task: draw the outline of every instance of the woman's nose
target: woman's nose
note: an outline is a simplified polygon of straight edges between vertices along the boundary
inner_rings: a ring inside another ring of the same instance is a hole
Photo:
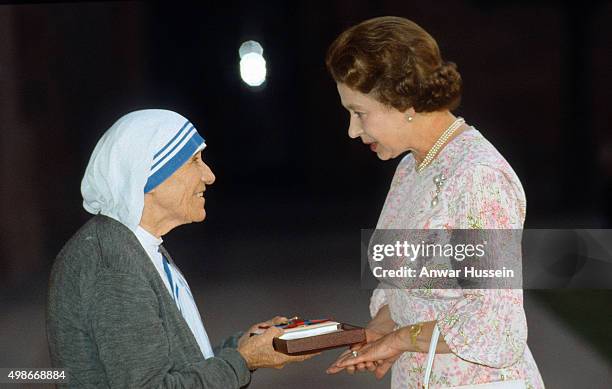
[[[203,173],[202,178],[206,185],[212,185],[214,182],[216,178],[210,167],[208,165],[204,164],[204,169]]]
[[[360,132],[357,125],[354,123],[354,119],[351,117],[349,124],[348,133],[349,137],[353,139],[357,138],[359,136]]]

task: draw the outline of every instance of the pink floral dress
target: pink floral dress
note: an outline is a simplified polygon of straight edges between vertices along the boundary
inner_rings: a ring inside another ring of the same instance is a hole
[[[421,322],[437,321],[443,338],[453,352],[449,354],[436,354],[430,381],[430,389],[509,380],[524,379],[528,388],[545,388],[540,374],[527,344],[527,330],[522,291],[517,289],[464,290],[458,289],[386,289],[378,288],[373,293],[369,307],[373,318],[381,307],[388,303],[393,320],[401,327]],[[377,229],[519,229],[523,227],[526,210],[525,194],[518,178],[508,163],[480,132],[471,127],[449,142],[432,163],[419,174],[415,169],[415,161],[411,153],[403,158],[396,171],[377,225]],[[392,388],[422,388],[427,353],[406,352],[395,363],[392,370]],[[440,174],[446,177],[436,201],[432,202],[436,194],[435,176]]]

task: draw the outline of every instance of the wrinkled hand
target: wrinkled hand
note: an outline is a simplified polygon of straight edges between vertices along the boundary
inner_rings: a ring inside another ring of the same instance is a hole
[[[246,361],[248,368],[252,370],[259,368],[269,368],[282,369],[287,363],[300,362],[309,359],[318,354],[313,354],[297,356],[291,356],[275,351],[273,347],[273,338],[281,336],[284,332],[283,330],[272,326],[260,335],[251,336],[244,340],[238,347],[238,351]]]
[[[346,369],[347,373],[352,374],[356,371],[372,371],[379,380],[386,374],[393,364],[401,355],[405,351],[395,332],[392,332],[383,336],[379,333],[366,330],[367,343],[356,345],[339,356],[339,357],[327,370],[327,374],[334,374]],[[352,357],[352,351],[358,351],[358,357]]]
[[[290,320],[285,317],[277,316],[273,318],[264,322],[258,323],[251,326],[243,335],[238,341],[238,347],[240,347],[244,342],[250,338],[250,333],[258,333],[262,332],[262,329],[266,329],[276,325],[287,323]]]

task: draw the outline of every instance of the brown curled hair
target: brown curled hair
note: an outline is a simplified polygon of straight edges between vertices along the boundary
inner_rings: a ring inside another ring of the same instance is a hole
[[[326,58],[326,65],[334,80],[360,92],[366,94],[372,93],[377,100],[402,112],[411,107],[417,112],[429,112],[447,109],[452,110],[458,107],[461,97],[461,77],[454,63],[443,61],[436,41],[423,29],[415,23],[405,18],[388,16],[369,19],[342,32],[329,47]]]

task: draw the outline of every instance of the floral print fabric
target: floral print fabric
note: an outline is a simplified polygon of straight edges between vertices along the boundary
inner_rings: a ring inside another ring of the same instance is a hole
[[[436,354],[430,381],[430,389],[509,380],[524,379],[528,388],[539,389],[545,387],[527,344],[527,330],[522,291],[517,289],[384,289],[380,287],[374,291],[371,299],[370,310],[373,318],[383,305],[388,304],[393,320],[401,327],[420,322],[436,320],[445,341],[452,350],[451,354]],[[471,127],[448,142],[431,165],[420,173],[416,173],[414,157],[409,154],[401,160],[395,174],[377,225],[379,229],[522,229],[526,212],[525,194],[518,178],[506,160],[475,128]],[[421,388],[427,357],[426,353],[405,352],[395,363],[392,370],[392,388]],[[436,188],[434,177],[442,174],[446,177],[435,202]]]

